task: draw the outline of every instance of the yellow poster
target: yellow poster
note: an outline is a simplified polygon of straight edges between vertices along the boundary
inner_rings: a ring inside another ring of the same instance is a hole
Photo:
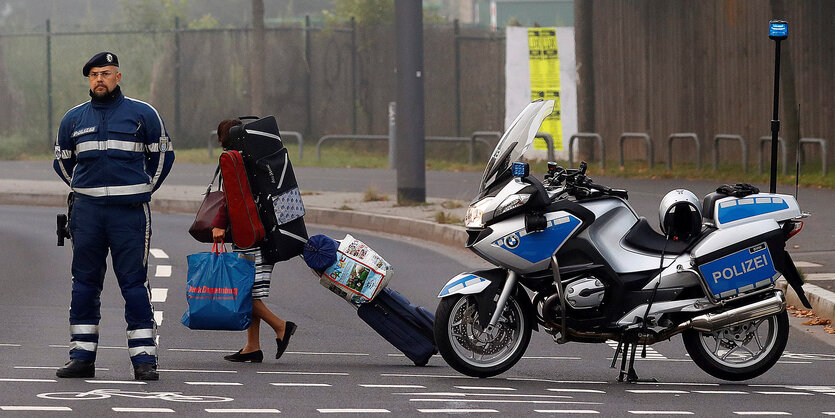
[[[554,112],[545,119],[540,127],[540,131],[550,134],[553,138],[555,151],[563,150],[562,128],[560,98],[560,77],[559,60],[556,35],[556,28],[528,28],[529,62],[530,73],[531,101],[542,99],[555,101]],[[537,138],[534,143],[534,149],[546,150],[547,146],[544,140]]]

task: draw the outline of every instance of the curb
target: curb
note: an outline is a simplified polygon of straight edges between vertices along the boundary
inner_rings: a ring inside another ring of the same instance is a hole
[[[313,224],[358,228],[378,232],[383,232],[425,240],[436,243],[460,248],[467,239],[467,233],[463,227],[439,224],[432,222],[401,217],[363,212],[316,207],[306,207],[306,222]],[[66,203],[66,194],[0,192],[0,204],[64,207]],[[835,321],[835,293],[811,284],[804,284],[803,288],[817,316]],[[152,200],[151,205],[152,210],[163,213],[197,213],[201,200],[160,198]],[[777,281],[777,286],[785,291],[788,305],[802,306],[793,290],[787,287],[786,281],[782,279]]]

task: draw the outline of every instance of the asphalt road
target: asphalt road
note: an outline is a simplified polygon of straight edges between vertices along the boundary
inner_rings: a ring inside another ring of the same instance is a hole
[[[186,254],[209,250],[186,235],[191,215],[154,214],[150,273],[160,325],[160,382],[133,382],[124,337],[123,305],[114,277],[109,273],[105,283],[97,377],[89,380],[55,379],[54,370],[66,360],[68,340],[67,314],[70,292],[69,272],[70,248],[55,246],[54,208],[0,206],[0,290],[0,310],[4,331],[0,336],[0,412],[19,411],[23,415],[111,416],[117,412],[140,414],[168,412],[184,416],[202,416],[216,412],[243,415],[280,412],[286,416],[305,416],[326,413],[420,415],[431,412],[479,412],[485,414],[527,416],[558,412],[570,416],[596,412],[605,416],[677,415],[718,416],[773,413],[813,416],[835,413],[835,349],[815,336],[793,326],[785,356],[767,374],[741,384],[731,384],[714,379],[690,363],[679,338],[650,347],[647,360],[638,359],[636,367],[641,377],[658,379],[656,384],[618,384],[615,371],[607,367],[615,349],[603,344],[554,344],[548,336],[536,332],[525,358],[501,377],[481,380],[463,377],[435,356],[425,368],[415,367],[356,317],[354,309],[324,289],[299,259],[279,264],[273,277],[272,294],[266,303],[280,316],[300,325],[287,352],[280,361],[269,358],[262,364],[231,364],[220,359],[241,347],[244,333],[192,331],[178,323],[185,306]],[[416,303],[435,310],[437,290],[454,274],[482,264],[467,252],[402,238],[350,230],[352,234],[378,249],[397,269],[390,285]],[[310,232],[340,237],[346,232],[312,226]],[[267,355],[275,346],[266,329],[261,341]]]

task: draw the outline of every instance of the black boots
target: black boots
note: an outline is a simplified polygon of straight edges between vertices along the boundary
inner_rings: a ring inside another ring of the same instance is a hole
[[[150,381],[154,381],[159,380],[159,374],[156,369],[157,369],[157,365],[152,363],[142,363],[134,366],[134,374],[135,380]]]
[[[246,362],[261,363],[263,360],[263,351],[259,350],[248,353],[241,353],[242,350],[232,354],[224,356],[225,360],[233,362]]]
[[[95,369],[94,362],[90,362],[76,359],[72,359],[56,371],[56,376],[60,378],[91,378],[95,377]]]
[[[76,359],[72,359],[62,367],[57,370],[56,376],[60,378],[95,378],[95,369],[94,362],[83,361]],[[151,380],[159,380],[159,375],[156,369],[156,364],[148,363],[134,365],[134,376],[136,380],[150,381]]]

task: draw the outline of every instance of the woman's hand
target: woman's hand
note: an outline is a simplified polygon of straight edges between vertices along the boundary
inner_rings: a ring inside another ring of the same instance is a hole
[[[213,241],[217,243],[222,242],[225,235],[225,229],[218,228],[214,228],[213,227],[212,232]]]

